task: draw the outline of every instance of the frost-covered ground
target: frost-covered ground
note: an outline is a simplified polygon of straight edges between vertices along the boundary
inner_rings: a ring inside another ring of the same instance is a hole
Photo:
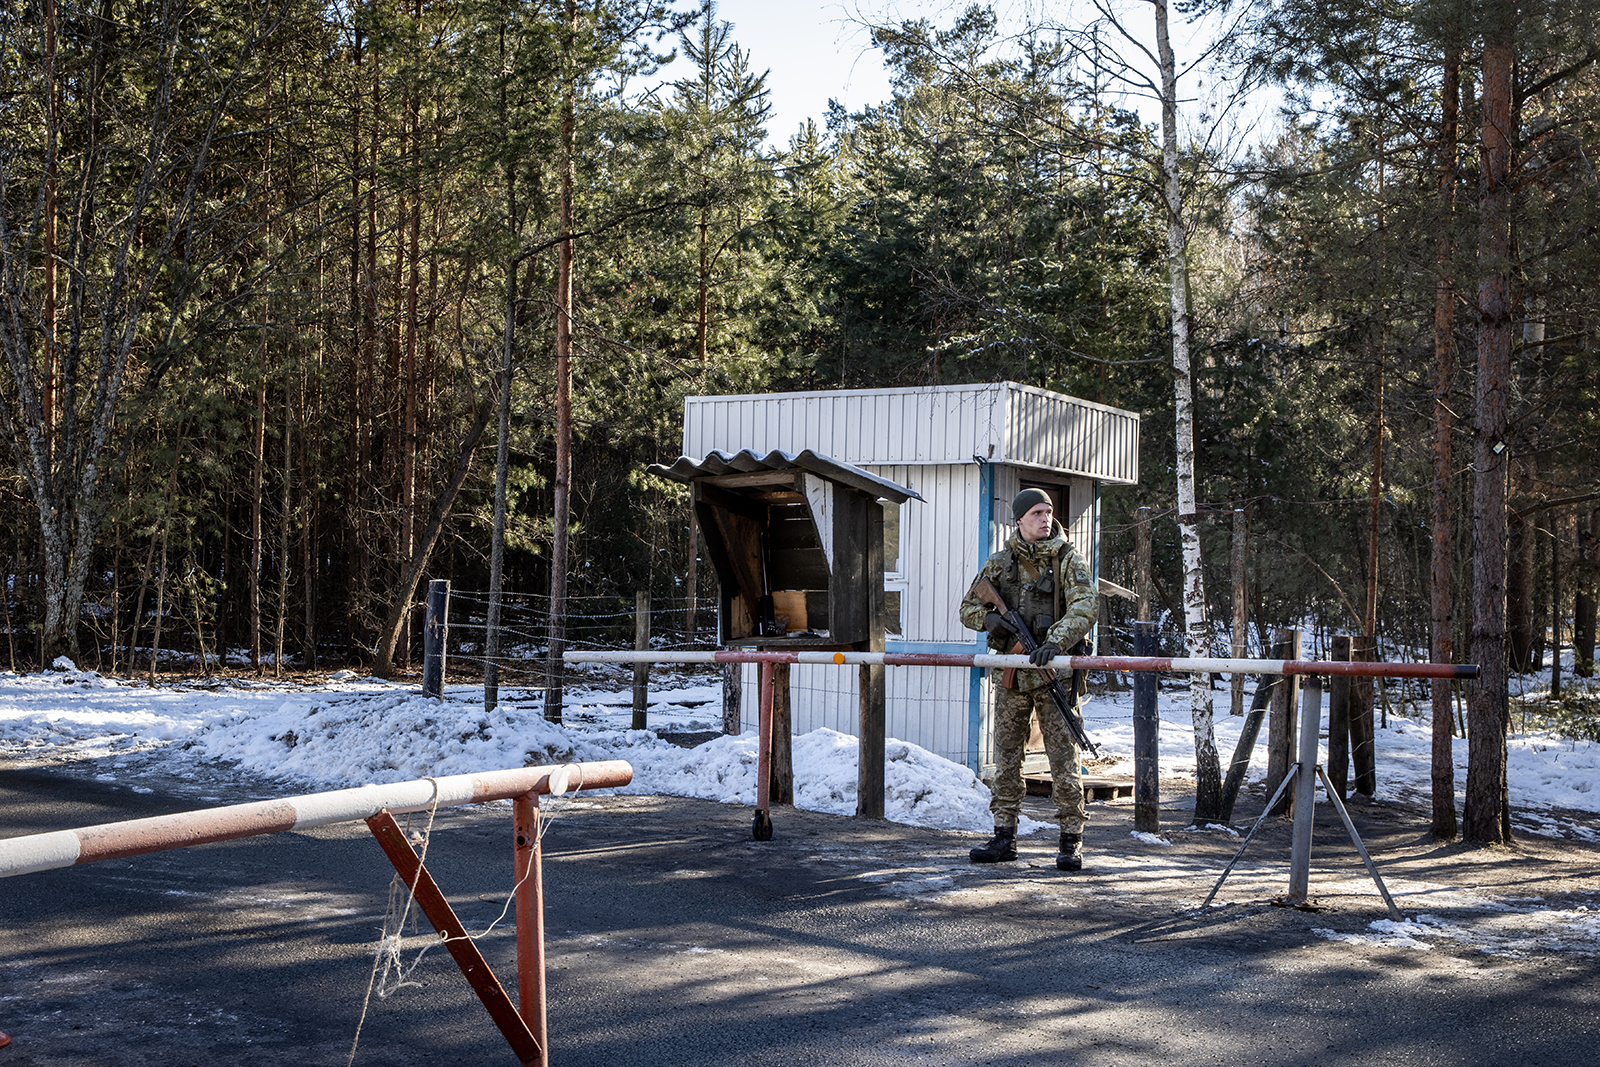
[[[523,765],[626,758],[636,771],[625,792],[693,797],[748,806],[755,802],[755,737],[718,735],[690,749],[663,738],[715,734],[721,726],[721,682],[704,676],[669,675],[653,682],[648,730],[632,730],[629,692],[625,685],[569,688],[563,727],[545,722],[538,694],[503,688],[500,708],[485,713],[479,687],[453,687],[442,702],[421,697],[415,687],[339,672],[317,687],[246,682],[146,686],[110,679],[60,661],[56,670],[24,675],[0,671],[0,766],[107,757],[102,778],[113,779],[131,754],[181,775],[204,764],[279,780],[291,791],[308,791]],[[1364,935],[1325,934],[1356,945],[1424,950],[1443,941],[1507,956],[1557,948],[1600,956],[1600,899],[1551,907],[1537,898],[1477,897],[1464,889],[1430,884],[1414,898],[1435,908],[1399,924],[1377,922]],[[1600,745],[1519,729],[1510,739],[1509,786],[1516,820],[1523,831],[1587,842],[1600,841]],[[990,826],[987,789],[970,770],[909,743],[889,740],[886,809],[890,820],[941,830],[983,832]],[[797,806],[833,814],[856,811],[856,739],[827,729],[793,739]],[[1378,736],[1378,800],[1428,805],[1431,731],[1427,720],[1394,715]],[[1131,693],[1098,696],[1087,708],[1087,726],[1109,761],[1095,766],[1095,774],[1132,774]],[[1193,761],[1187,690],[1175,682],[1161,688],[1162,777],[1193,779]],[[1216,692],[1218,748],[1228,758],[1243,720],[1227,715],[1228,693]],[[1479,902],[1450,910],[1439,904],[1458,889]],[[1169,838],[1136,833],[1131,849],[1169,845]],[[1466,742],[1455,742],[1458,789],[1465,785]],[[1250,767],[1254,781],[1267,763],[1264,744],[1258,744]],[[1054,827],[1024,818],[1024,834]],[[1528,696],[1536,695],[1532,678],[1513,683]]]

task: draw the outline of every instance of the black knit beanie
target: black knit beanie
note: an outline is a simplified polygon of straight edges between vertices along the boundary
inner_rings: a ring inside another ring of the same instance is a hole
[[[1030,510],[1042,503],[1052,503],[1050,497],[1044,490],[1037,488],[1029,488],[1021,491],[1014,498],[1012,504],[1014,520],[1018,520]]]

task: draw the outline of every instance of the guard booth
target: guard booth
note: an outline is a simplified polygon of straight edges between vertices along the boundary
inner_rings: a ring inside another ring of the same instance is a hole
[[[897,507],[922,497],[903,486],[810,450],[756,452],[745,449],[735,453],[710,452],[700,459],[685,455],[669,466],[651,465],[650,473],[690,485],[693,509],[719,584],[719,645],[777,652],[792,650],[883,652],[885,647],[884,502]],[[780,801],[792,801],[788,663],[760,663],[758,801],[752,832],[758,841],[771,838],[770,801],[775,779]],[[858,815],[883,818],[886,712],[883,666],[857,668]]]
[[[1040,487],[1052,497],[1057,517],[1106,593],[1116,589],[1102,577],[1100,549],[1101,487],[1138,482],[1139,414],[1013,381],[926,387],[687,397],[682,451],[687,456],[780,450],[797,455],[807,450],[916,494],[924,502],[902,508],[884,496],[884,585],[887,652],[969,653],[986,651],[984,635],[961,626],[957,606],[983,559],[1003,547],[1012,527],[1010,500],[1021,488]],[[993,776],[992,692],[980,669],[896,667],[887,677],[888,734],[969,767],[982,778]],[[856,673],[823,666],[794,667],[793,732],[802,734],[821,727],[854,733]],[[747,730],[756,725],[755,668],[745,670],[741,719]],[[1026,765],[1030,774],[1045,765],[1042,753]],[[809,629],[821,630],[807,597]]]

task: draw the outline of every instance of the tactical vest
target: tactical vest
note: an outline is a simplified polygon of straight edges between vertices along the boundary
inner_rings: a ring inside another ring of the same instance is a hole
[[[1051,628],[1062,612],[1063,594],[1061,570],[1069,546],[1063,545],[1061,551],[1042,569],[1036,569],[1031,562],[1008,549],[1008,563],[1001,577],[1002,594],[1026,622],[1037,642],[1046,643]],[[1067,683],[1067,696],[1073,706],[1081,705],[1087,693],[1087,670],[1076,669],[1060,679]],[[1015,638],[1002,631],[1000,643],[990,638],[990,647],[1001,653],[1011,652]],[[1018,670],[997,670],[1001,685],[1010,689],[1018,686]],[[1088,655],[1090,650],[1086,637],[1065,651],[1072,655]],[[1036,678],[1038,672],[1028,672]]]
[[[1060,575],[1061,553],[1037,570],[1033,564],[1012,552],[1007,569],[1007,578],[1018,590],[1018,611],[1028,624],[1037,641],[1045,641],[1051,627],[1060,616],[1062,599]]]
[[[1060,573],[1063,551],[1041,570],[1036,570],[1032,564],[1008,549],[1008,560],[999,582],[1001,593],[1011,607],[1021,615],[1037,641],[1045,641],[1051,627],[1061,614],[1062,594]],[[1000,652],[1009,652],[1015,639],[1008,634],[1002,633],[990,641],[991,647]]]

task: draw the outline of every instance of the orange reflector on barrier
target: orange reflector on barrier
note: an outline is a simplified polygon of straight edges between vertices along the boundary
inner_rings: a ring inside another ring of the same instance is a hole
[[[845,658],[843,652],[835,652],[833,655],[834,664],[841,665],[845,663]]]

